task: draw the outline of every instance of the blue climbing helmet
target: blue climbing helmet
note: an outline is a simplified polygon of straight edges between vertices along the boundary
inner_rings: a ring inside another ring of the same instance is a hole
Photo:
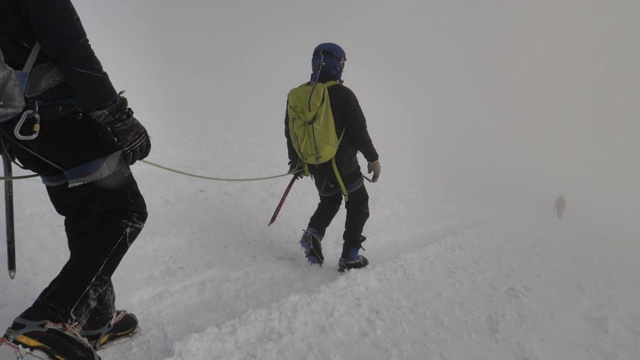
[[[341,78],[344,67],[344,64],[347,59],[344,50],[338,45],[334,43],[322,43],[314,49],[312,60],[312,80],[317,82],[321,73],[325,79],[325,77],[331,80],[337,80]]]

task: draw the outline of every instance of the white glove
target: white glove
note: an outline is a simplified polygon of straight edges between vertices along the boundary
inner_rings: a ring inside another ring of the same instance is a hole
[[[372,173],[373,171],[373,176],[371,180],[372,184],[378,181],[381,171],[381,166],[379,160],[377,160],[373,162],[369,162],[367,167],[368,171],[368,173]]]

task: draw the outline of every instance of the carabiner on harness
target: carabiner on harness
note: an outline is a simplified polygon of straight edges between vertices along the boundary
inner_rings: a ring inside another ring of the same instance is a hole
[[[17,139],[22,140],[32,140],[38,137],[40,129],[40,116],[38,112],[38,106],[37,101],[35,105],[35,110],[28,110],[24,111],[20,119],[16,125],[14,129],[14,134]],[[32,130],[33,134],[25,136],[20,134],[20,131],[24,124],[27,119],[34,119],[35,123],[34,122]]]

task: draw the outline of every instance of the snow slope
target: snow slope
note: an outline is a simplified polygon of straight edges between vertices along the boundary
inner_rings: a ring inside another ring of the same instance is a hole
[[[371,186],[372,215],[365,247],[372,266],[344,274],[336,272],[342,214],[328,233],[325,244],[327,262],[323,269],[307,265],[297,242],[305,218],[315,205],[306,200],[315,196],[309,180],[296,185],[277,222],[269,228],[265,225],[287,179],[255,183],[223,185],[163,174],[147,165],[135,166],[152,215],[142,236],[138,239],[115,276],[119,306],[139,315],[142,327],[132,341],[125,341],[99,352],[104,359],[544,359],[637,359],[640,352],[640,298],[636,240],[587,235],[574,228],[569,214],[561,222],[550,215],[531,222],[482,213],[444,199],[409,190],[386,189],[384,181]],[[44,204],[27,211],[18,206],[18,276],[13,282],[2,272],[0,322],[7,324],[36,295],[64,260],[62,227]],[[44,203],[37,181],[17,183],[17,198]],[[14,358],[8,350],[0,348],[0,359]],[[41,240],[51,234],[51,241]]]
[[[638,174],[630,160],[637,152],[637,116],[636,102],[639,54],[633,47],[638,3],[633,1],[451,2],[446,3],[406,0],[391,3],[326,0],[324,9],[339,9],[333,17],[300,16],[318,10],[316,1],[233,2],[146,0],[104,2],[75,2],[94,48],[118,89],[124,89],[134,111],[154,138],[150,161],[189,173],[226,178],[253,178],[285,173],[286,157],[282,127],[285,93],[308,78],[310,50],[319,42],[336,41],[348,52],[345,82],[358,95],[382,162],[381,182],[369,185],[371,217],[365,229],[368,268],[343,274],[336,272],[345,210],[339,213],[323,241],[326,262],[323,268],[308,266],[297,242],[318,200],[311,180],[297,181],[275,225],[266,225],[289,179],[285,177],[255,182],[220,182],[187,177],[141,163],[132,168],[149,206],[149,220],[114,276],[118,306],[138,315],[142,325],[136,336],[99,352],[104,360],[292,359],[633,360],[640,359],[640,245],[637,234]],[[0,325],[5,326],[36,298],[65,262],[67,254],[62,218],[56,216],[38,179],[15,181],[17,257],[17,279],[0,270]],[[565,219],[557,220],[551,207],[560,191],[568,198]],[[14,353],[0,346],[0,360],[15,359]]]

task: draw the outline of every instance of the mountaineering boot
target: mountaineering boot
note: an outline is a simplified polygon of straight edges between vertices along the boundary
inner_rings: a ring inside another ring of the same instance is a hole
[[[365,267],[369,264],[367,258],[362,255],[358,255],[353,259],[340,258],[339,263],[339,270],[340,272],[344,272],[347,270],[353,269],[357,269]]]
[[[357,269],[365,267],[369,264],[367,258],[362,255],[359,255],[359,251],[360,247],[350,249],[347,257],[342,256],[339,260],[339,272],[344,272],[351,269]],[[362,241],[367,238],[361,237]]]
[[[300,246],[304,249],[306,258],[310,263],[315,264],[322,265],[324,261],[324,258],[322,253],[321,244],[322,237],[313,228],[309,228],[304,231],[303,235],[300,241]]]
[[[138,320],[136,316],[123,310],[117,310],[113,317],[98,319],[89,319],[82,327],[79,332],[81,336],[85,337],[89,343],[94,349],[98,349],[107,343],[123,336],[125,336],[133,332],[138,326]]]
[[[62,323],[54,323],[48,320],[28,320],[18,316],[7,330],[4,336],[5,340],[13,345],[24,347],[32,351],[39,351],[44,353],[52,359],[61,360],[100,360],[100,358],[91,347],[91,346],[78,332],[76,324]]]

